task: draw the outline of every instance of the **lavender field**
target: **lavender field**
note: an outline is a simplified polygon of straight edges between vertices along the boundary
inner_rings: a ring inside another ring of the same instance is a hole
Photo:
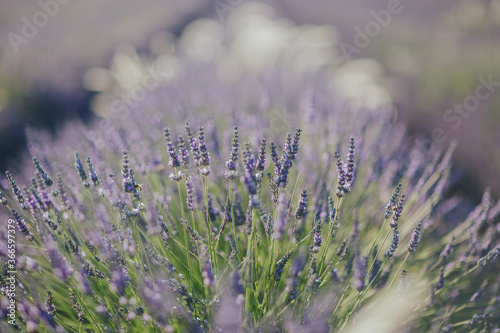
[[[495,163],[479,168],[466,159],[480,152],[467,153],[462,135],[472,136],[468,142],[480,142],[477,116],[495,120],[496,74],[487,70],[464,76],[461,88],[443,88],[445,80],[433,80],[430,69],[409,75],[412,67],[424,58],[406,57],[400,48],[397,63],[387,64],[376,50],[413,23],[405,19],[407,3],[383,2],[351,40],[347,31],[365,9],[355,1],[329,20],[324,12],[342,8],[335,2],[310,9],[295,1],[280,5],[245,1],[216,1],[175,7],[166,2],[179,16],[169,13],[165,26],[143,24],[143,41],[109,33],[109,40],[119,40],[111,50],[98,46],[83,57],[63,56],[50,63],[69,62],[68,72],[57,79],[49,70],[27,70],[13,81],[9,70],[0,71],[0,107],[5,129],[14,115],[25,141],[12,154],[4,152],[0,180],[1,332],[500,332],[500,210]],[[19,116],[32,97],[38,83],[49,81],[56,101],[79,97],[84,116],[61,112],[62,119],[45,128],[31,118]],[[2,46],[3,64],[12,64],[12,39]],[[496,161],[499,152],[492,144],[480,161]],[[35,53],[26,53],[18,68],[25,68],[38,49],[29,42]],[[418,16],[449,9],[421,7]],[[407,47],[417,47],[417,40],[409,33]],[[425,91],[430,83],[443,94]],[[473,90],[463,97],[455,91],[468,91],[467,86]],[[143,13],[153,18],[153,6]],[[32,42],[45,43],[42,34]],[[7,33],[13,31],[7,23],[2,29]],[[372,31],[378,24],[380,37]],[[138,14],[137,22],[148,21]],[[58,15],[53,22],[65,22]]]

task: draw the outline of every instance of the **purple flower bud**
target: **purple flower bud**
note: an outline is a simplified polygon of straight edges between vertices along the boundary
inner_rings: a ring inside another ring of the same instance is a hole
[[[360,292],[364,289],[365,283],[364,283],[366,275],[368,257],[362,257],[358,256],[356,262],[356,268],[354,272],[353,283],[354,287]]]
[[[400,190],[401,192],[402,183],[398,183],[388,203],[385,208],[385,219],[387,219],[393,214],[395,209],[396,209],[398,201]]]
[[[345,190],[346,176],[344,171],[343,162],[342,164],[340,153],[336,152],[335,154],[337,169],[337,189],[336,193],[337,197],[341,198],[344,196]]]
[[[436,284],[435,285],[435,289],[436,291],[442,289],[444,286],[445,281],[444,276],[444,266],[445,265],[441,266],[439,278]]]
[[[28,240],[33,240],[33,236],[28,227],[25,220],[21,216],[16,210],[12,209],[12,213],[14,217],[14,219],[20,231],[26,236]]]
[[[422,222],[419,222],[419,223],[412,234],[412,235],[410,239],[408,247],[408,251],[411,253],[416,251],[416,247],[419,242],[420,242],[421,236],[421,232]]]
[[[391,244],[389,248],[386,252],[385,255],[389,258],[391,258],[394,254],[399,244],[399,233],[397,224],[392,228],[393,232],[393,235]]]
[[[455,238],[453,235],[451,239],[440,254],[440,258],[441,256],[445,261],[450,256],[453,251],[453,243],[455,239]]]
[[[336,220],[339,217],[336,217],[336,210],[333,198],[329,196],[328,199],[328,214],[330,223],[330,227],[333,228],[332,232],[336,232],[334,231],[339,228],[339,226]]]
[[[480,265],[484,266],[489,262],[496,259],[500,254],[500,245],[497,245],[496,247],[487,253],[488,254],[484,256],[479,259],[478,262]]]
[[[321,220],[320,215],[317,211],[315,218],[313,222],[313,227],[311,233],[314,233],[313,243],[309,248],[311,255],[313,255],[319,252],[319,249],[322,243],[321,230]]]
[[[185,145],[185,142],[182,136],[179,136],[178,139],[178,145],[181,162],[184,169],[189,169],[189,154]]]
[[[219,241],[221,237],[227,224],[232,222],[231,211],[231,204],[229,198],[226,198],[226,203],[224,209],[224,216],[221,225],[220,225],[218,234],[217,239],[219,239]]]
[[[341,280],[338,274],[338,269],[332,267],[330,273],[331,271],[331,275],[332,281],[337,282],[341,282]]]
[[[33,157],[33,162],[36,168],[38,173],[43,180],[46,186],[48,187],[52,186],[53,182],[49,175],[48,175],[44,169],[41,165],[39,160],[35,157]]]
[[[90,177],[95,187],[99,185],[99,180],[96,172],[94,168],[90,157],[87,158],[87,163],[89,167],[89,171]]]
[[[347,156],[346,162],[345,179],[346,182],[345,191],[349,193],[351,186],[354,176],[355,162],[354,164],[355,152],[355,143],[354,138],[350,138],[349,146],[349,150]]]
[[[482,313],[478,314],[474,314],[470,320],[465,323],[464,328],[468,329],[466,330],[471,330],[474,325],[479,324],[484,322],[488,314]]]
[[[123,186],[124,192],[129,193],[130,193],[134,192],[135,188],[135,182],[131,174],[131,170],[129,167],[128,152],[123,150],[122,154],[123,156],[122,161],[123,159],[122,168]]]
[[[167,149],[169,156],[169,166],[176,168],[180,166],[180,161],[179,156],[176,152],[174,145],[172,141],[170,133],[169,128],[164,128],[164,135],[167,147]]]
[[[45,207],[42,200],[39,195],[38,191],[33,187],[30,189],[31,193],[27,193],[28,195],[28,204],[31,210],[33,216],[37,215],[36,214],[37,209],[44,210],[45,210]],[[35,183],[36,185],[36,180],[34,179],[33,179]]]
[[[291,142],[291,159],[294,160],[295,160],[297,153],[298,153],[300,136],[302,131],[300,128],[297,128],[294,137]]]
[[[250,149],[250,145],[246,141],[244,155],[244,160],[245,172],[244,179],[249,195],[253,197],[257,194],[257,181],[255,173],[255,162],[254,157]]]
[[[189,174],[187,174],[186,179],[186,185],[187,197],[186,201],[188,209],[191,211],[195,210],[194,209],[194,201],[195,193],[192,176]]]
[[[61,173],[59,173],[57,174],[58,190],[58,194],[61,199],[62,204],[64,212],[69,210],[71,206],[65,189]]]
[[[403,209],[403,205],[405,201],[405,196],[403,193],[400,198],[396,207],[393,218],[393,223],[390,225],[396,224],[400,217],[402,213]]]
[[[13,192],[21,206],[24,210],[27,210],[28,208],[25,202],[25,198],[23,193],[21,189],[17,185],[10,172],[6,170],[6,175]]]
[[[0,191],[0,203],[3,205],[7,205],[8,201],[6,197],[4,196],[3,191]]]
[[[50,209],[53,205],[49,195],[50,194],[50,190],[46,187],[45,183],[39,174],[38,179],[39,177],[38,184],[38,192],[41,197],[42,203],[40,207],[42,210],[46,211]]]
[[[183,173],[183,172],[179,170],[177,173],[171,173],[169,176],[170,179],[174,181],[179,182],[181,179],[182,181]]]
[[[82,163],[80,159],[78,151],[75,151],[75,168],[76,168],[81,179],[84,187],[88,188],[90,185],[87,180],[87,175]]]
[[[192,132],[187,121],[185,124],[185,129],[187,136],[188,142],[192,153],[195,166],[198,167],[200,166],[200,153],[198,143],[196,137],[195,139]]]
[[[276,164],[278,164],[279,159],[278,155],[276,151],[276,146],[273,141],[271,141],[270,148],[271,154],[271,158],[276,166]]]
[[[307,212],[307,191],[304,189],[299,200],[297,210],[296,208],[295,216],[297,220],[303,218],[305,219]]]
[[[205,167],[209,169],[210,163],[210,155],[207,148],[205,140],[204,129],[201,125],[198,129],[199,133],[198,135],[199,149],[201,154],[200,161],[200,166]]]
[[[51,291],[47,289],[46,292],[47,296],[46,297],[45,308],[48,314],[53,317],[56,313],[56,310],[55,305],[53,300],[53,296]]]
[[[292,162],[290,153],[288,151],[284,151],[282,155],[279,163],[275,166],[276,177],[275,181],[278,187],[286,187],[288,184],[288,180],[289,172],[292,166]]]
[[[76,296],[71,290],[71,288],[69,288],[70,292],[69,293],[69,301],[72,306],[74,310],[77,314],[78,320],[82,324],[87,322],[85,309],[80,305]]]
[[[279,281],[281,278],[283,271],[284,267],[292,255],[293,254],[293,250],[290,250],[290,251],[286,253],[284,257],[279,260],[276,265],[274,272],[274,281]]]
[[[340,257],[345,251],[346,253],[348,238],[345,238],[342,243],[338,249],[336,253],[337,254],[335,255]]]
[[[260,171],[264,171],[265,169],[265,165],[266,161],[265,152],[267,140],[266,139],[262,139],[257,160],[257,163],[256,170]]]

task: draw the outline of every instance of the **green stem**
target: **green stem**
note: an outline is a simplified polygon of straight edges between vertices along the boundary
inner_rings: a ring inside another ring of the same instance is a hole
[[[379,238],[384,226],[386,223],[387,219],[384,219],[384,221],[379,230],[375,239],[372,244],[370,249],[368,252],[368,256],[371,254]],[[367,271],[366,277],[364,282],[366,283],[377,259],[378,255],[380,252],[380,247],[375,254],[373,259]],[[384,239],[384,244],[391,230],[389,229]],[[384,245],[382,243],[381,247]]]
[[[329,229],[329,233],[327,237],[327,240],[323,248],[322,254],[320,258],[320,263],[318,266],[318,271],[321,275],[321,269],[323,266],[326,260],[327,251],[329,248],[333,239],[333,235],[332,234],[334,226],[335,228],[335,224],[338,214],[339,214],[339,210],[342,204],[344,197],[341,197],[337,203],[335,214],[333,218],[333,222],[330,228]]]
[[[234,239],[236,245],[237,253],[237,257],[240,262],[241,260],[241,252],[237,245],[239,244],[238,240],[236,228],[234,211],[233,207],[232,192],[232,179],[229,179],[229,196],[231,212],[232,228]]]
[[[407,253],[404,259],[396,272],[396,273],[393,278],[389,285],[386,289],[384,295],[388,293],[387,292],[391,287],[397,277],[403,266],[406,262],[409,256],[410,252],[407,252]]]

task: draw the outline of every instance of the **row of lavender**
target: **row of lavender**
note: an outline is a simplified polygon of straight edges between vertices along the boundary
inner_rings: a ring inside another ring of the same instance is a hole
[[[2,314],[7,320],[1,323],[2,332],[17,327],[24,331],[85,331],[100,332],[131,331],[256,331],[323,332],[374,327],[379,331],[498,331],[500,280],[492,262],[500,253],[497,218],[500,208],[486,193],[482,203],[463,216],[463,201],[458,198],[442,199],[450,180],[452,146],[444,155],[432,149],[422,153],[404,141],[404,126],[392,124],[391,109],[369,110],[337,98],[321,76],[299,79],[285,73],[271,73],[258,78],[246,77],[234,85],[218,81],[216,72],[209,67],[187,70],[150,93],[138,108],[118,113],[87,128],[80,124],[68,125],[56,141],[43,133],[29,132],[29,149],[35,166],[26,163],[26,169],[2,179],[2,226],[11,218],[18,226],[15,243],[16,293],[8,293],[11,250],[7,226],[2,229]],[[15,321],[10,321],[8,304],[16,303]]]

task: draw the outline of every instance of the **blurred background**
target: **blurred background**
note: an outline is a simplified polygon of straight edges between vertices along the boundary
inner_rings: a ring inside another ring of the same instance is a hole
[[[452,188],[477,199],[488,186],[497,198],[500,193],[500,9],[500,0],[423,1],[399,0],[328,0],[251,1],[247,0],[149,0],[145,1],[117,0],[80,2],[67,0],[0,1],[0,170],[16,168],[25,150],[25,139],[31,128],[46,128],[55,136],[64,123],[78,119],[88,123],[107,116],[110,110],[126,106],[135,87],[151,75],[152,64],[163,81],[175,74],[179,57],[201,62],[217,62],[221,78],[234,81],[242,71],[259,71],[278,66],[303,74],[327,70],[337,90],[372,107],[394,103],[399,121],[408,125],[408,136],[423,146],[434,144],[445,150],[454,139],[459,144],[455,156],[456,186]]]

